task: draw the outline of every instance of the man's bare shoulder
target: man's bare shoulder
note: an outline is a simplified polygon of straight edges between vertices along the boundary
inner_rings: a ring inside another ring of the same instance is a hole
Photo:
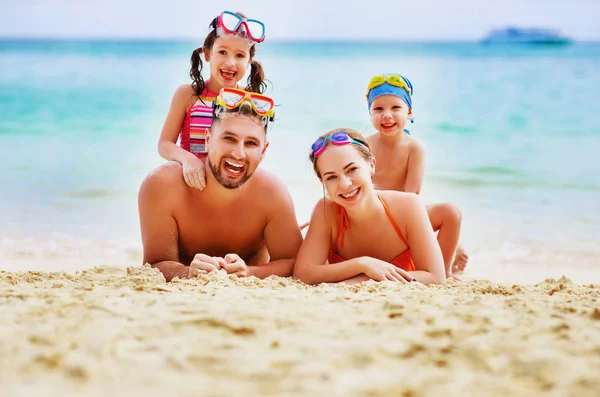
[[[280,198],[289,196],[289,191],[286,185],[273,173],[259,167],[251,178],[253,182],[253,194],[263,195],[270,198],[268,199],[276,198]]]
[[[174,161],[170,161],[157,167],[148,174],[142,183],[140,190],[140,196],[144,192],[165,189],[165,187],[173,188],[181,185],[185,183],[183,178],[182,167],[180,163]]]

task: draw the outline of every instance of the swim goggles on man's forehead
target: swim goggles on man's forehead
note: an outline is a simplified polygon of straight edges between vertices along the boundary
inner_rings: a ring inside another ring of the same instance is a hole
[[[345,131],[341,131],[333,134],[333,135],[318,139],[312,144],[311,148],[313,152],[314,158],[317,158],[325,149],[329,141],[335,145],[356,144],[361,146],[366,147],[363,143],[351,138]]]
[[[209,26],[213,29],[217,29],[217,34],[221,33],[220,30],[225,33],[231,35],[240,35],[247,38],[251,41],[257,43],[263,42],[265,38],[265,25],[260,21],[253,19],[246,19],[233,12],[227,11],[223,11],[220,15],[213,19]]]
[[[382,75],[374,76],[370,81],[368,85],[368,89],[366,94],[367,98],[370,90],[374,88],[382,85],[386,82],[391,85],[404,89],[408,92],[409,96],[412,96],[412,90],[405,80],[402,76],[395,74],[390,75]]]
[[[274,101],[270,97],[236,88],[223,87],[213,103],[216,118],[225,113],[238,113],[243,116],[241,109],[243,104],[247,104],[254,116],[258,116],[265,127],[269,121],[274,121],[275,112],[274,111]]]

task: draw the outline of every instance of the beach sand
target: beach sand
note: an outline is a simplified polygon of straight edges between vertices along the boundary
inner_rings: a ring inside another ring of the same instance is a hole
[[[498,395],[597,396],[600,389],[600,284],[575,284],[566,278],[549,279],[534,285],[493,284],[487,281],[449,282],[444,287],[370,282],[352,286],[309,286],[288,278],[240,279],[221,273],[167,283],[159,272],[148,267],[121,268],[104,266],[77,272],[0,272],[0,382],[3,396],[56,396],[73,395],[98,396],[164,395],[193,396],[301,396],[407,396],[436,395],[493,396]]]

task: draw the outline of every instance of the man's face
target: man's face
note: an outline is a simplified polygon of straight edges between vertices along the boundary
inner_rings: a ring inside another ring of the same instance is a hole
[[[263,155],[268,145],[264,128],[254,121],[250,119],[231,115],[221,119],[214,124],[207,138],[208,154],[207,164],[218,182],[227,189],[235,189],[244,184],[252,175],[262,160]]]

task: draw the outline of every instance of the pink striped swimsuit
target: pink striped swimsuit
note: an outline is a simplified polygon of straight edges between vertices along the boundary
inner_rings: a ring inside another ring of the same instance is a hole
[[[205,143],[205,137],[206,133],[210,128],[212,120],[212,116],[213,102],[218,95],[209,91],[206,87],[199,98],[189,110],[184,119],[180,134],[180,146],[184,149],[194,154],[199,158],[203,159],[207,155]]]

